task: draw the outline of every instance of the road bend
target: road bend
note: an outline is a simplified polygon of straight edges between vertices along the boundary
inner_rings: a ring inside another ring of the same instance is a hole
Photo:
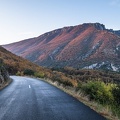
[[[106,120],[106,119],[76,99],[57,88],[41,80],[39,80],[32,78],[15,76],[11,76],[11,77],[13,80],[13,82],[7,87],[0,91],[0,120]]]

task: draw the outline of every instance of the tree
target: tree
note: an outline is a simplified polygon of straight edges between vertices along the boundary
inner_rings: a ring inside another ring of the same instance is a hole
[[[30,69],[25,69],[23,73],[25,75],[34,75],[34,71]]]

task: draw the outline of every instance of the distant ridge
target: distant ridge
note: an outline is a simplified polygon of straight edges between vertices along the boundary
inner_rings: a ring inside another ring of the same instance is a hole
[[[120,71],[120,31],[115,31],[111,29],[106,29],[104,25],[99,23],[86,23],[79,25],[75,26],[71,26],[58,29],[51,31],[34,38],[28,39],[18,42],[2,46],[8,50],[33,62],[46,67],[63,67],[68,66],[77,68],[98,69],[102,69],[116,71]]]

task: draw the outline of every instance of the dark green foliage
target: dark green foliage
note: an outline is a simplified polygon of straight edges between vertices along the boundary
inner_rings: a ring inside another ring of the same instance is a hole
[[[120,105],[114,105],[112,104],[110,105],[113,115],[118,116],[119,119],[120,117]]]
[[[0,67],[2,67],[3,63],[3,61],[0,57]]]
[[[91,101],[92,99],[97,101],[103,104],[105,104],[107,102],[108,104],[108,102],[112,103],[113,101],[113,96],[111,92],[112,88],[112,85],[108,84],[110,85],[106,85],[104,82],[96,81],[89,81],[89,82],[85,84],[82,86],[82,90],[87,94],[89,95]]]
[[[69,81],[61,81],[63,80],[60,81],[63,85],[73,87],[73,84]]]
[[[78,90],[82,89],[82,83],[80,82],[78,82],[76,89],[77,92]]]
[[[25,69],[23,73],[25,75],[34,75],[34,71],[30,69]]]
[[[114,100],[117,105],[120,105],[120,85],[117,85],[117,86],[113,88],[112,93],[114,97]]]

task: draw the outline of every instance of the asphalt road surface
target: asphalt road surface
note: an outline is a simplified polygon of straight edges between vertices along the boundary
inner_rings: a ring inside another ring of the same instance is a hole
[[[106,120],[106,119],[95,112],[88,107],[83,104],[74,98],[55,87],[41,80],[25,77],[11,76],[13,78],[13,82],[7,87],[4,89],[0,91],[0,120]]]

